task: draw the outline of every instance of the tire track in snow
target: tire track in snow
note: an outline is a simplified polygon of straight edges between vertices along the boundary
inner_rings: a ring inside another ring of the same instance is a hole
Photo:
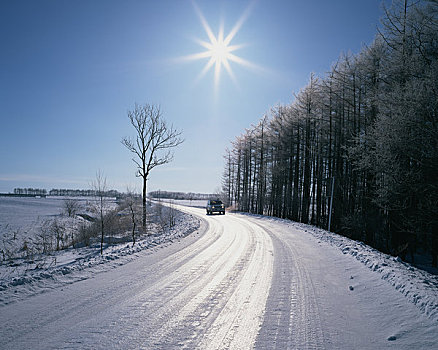
[[[222,298],[218,298],[229,288],[233,287],[239,274],[237,270],[232,270],[247,253],[246,248],[248,244],[247,237],[224,233],[222,228],[213,227],[214,232],[221,235],[216,244],[209,246],[193,260],[179,269],[191,271],[186,276],[179,274],[177,290],[181,291],[177,298],[160,297],[160,300],[164,302],[162,309],[164,316],[168,314],[171,308],[173,317],[169,318],[164,322],[156,321],[156,328],[154,346],[170,346],[169,342],[173,342],[175,338],[180,338],[179,343],[183,342],[186,336],[197,326],[192,323],[195,318],[190,316],[194,312],[198,318],[203,319],[199,312],[206,313],[206,307],[216,306]],[[190,282],[190,276],[196,276],[196,280]],[[157,292],[161,290],[162,286],[157,286]],[[207,306],[203,305],[205,300],[208,300]],[[152,313],[155,319],[157,314]],[[192,318],[191,322],[187,321]]]
[[[324,339],[322,327],[319,315],[319,310],[312,280],[309,275],[304,264],[300,260],[300,254],[295,247],[286,240],[282,240],[269,229],[266,223],[262,224],[254,218],[248,217],[249,221],[259,226],[269,234],[274,244],[275,259],[275,269],[271,288],[266,307],[266,314],[262,328],[254,348],[267,349],[324,349]]]
[[[254,239],[255,246],[249,247],[254,251],[242,279],[221,312],[210,327],[199,346],[202,349],[241,349],[252,348],[262,323],[267,299],[272,278],[273,260],[273,248],[271,239],[264,231],[257,226],[245,224],[247,231]]]
[[[263,315],[271,281],[273,262],[271,237],[257,226],[232,216],[220,217],[209,217],[207,232],[192,246],[197,246],[196,254],[191,253],[191,246],[176,254],[178,263],[171,259],[166,263],[158,263],[159,267],[152,267],[160,276],[144,287],[143,291],[121,305],[116,317],[109,315],[108,333],[117,333],[121,336],[109,343],[101,343],[102,347],[144,348],[163,349],[175,348],[200,349],[251,349],[263,320]],[[83,335],[86,338],[97,329],[84,327],[90,331]],[[185,255],[190,255],[190,259],[186,259]],[[121,324],[125,325],[121,330]]]
[[[184,348],[215,349],[241,349],[252,348],[256,336],[261,324],[271,279],[273,262],[271,241],[268,235],[255,225],[249,225],[229,216],[226,220],[222,219],[212,219],[222,226],[222,239],[232,244],[225,249],[221,247],[211,247],[219,256],[213,256],[207,251],[205,255],[214,261],[212,267],[202,273],[202,280],[209,283],[187,286],[185,303],[162,327],[155,336],[153,345],[157,348],[171,348],[177,346]]]

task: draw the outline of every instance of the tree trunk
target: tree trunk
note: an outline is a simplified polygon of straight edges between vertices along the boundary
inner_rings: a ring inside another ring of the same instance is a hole
[[[311,177],[311,164],[310,139],[310,109],[309,107],[306,123],[305,141],[304,146],[305,146],[304,155],[304,163],[303,186],[302,203],[301,222],[307,224],[309,220],[310,193]]]
[[[146,188],[147,182],[146,177],[147,176],[143,177],[143,182],[142,201],[142,225],[144,230],[146,230]]]
[[[296,157],[295,161],[294,180],[293,193],[292,210],[292,220],[297,221],[299,220],[299,181],[300,173],[299,169],[300,157],[300,133],[299,126],[297,126],[296,149]]]
[[[101,255],[103,255],[103,251],[104,235],[104,223],[103,206],[103,198],[101,193],[100,202],[100,210],[101,228]]]

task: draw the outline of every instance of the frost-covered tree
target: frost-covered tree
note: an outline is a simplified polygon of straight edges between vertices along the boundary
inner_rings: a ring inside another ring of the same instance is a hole
[[[315,224],[326,229],[331,218],[330,229],[361,240],[390,253],[403,256],[409,251],[413,260],[413,253],[419,247],[432,253],[434,265],[438,264],[438,140],[438,0],[396,0],[385,12],[381,27],[374,41],[357,55],[342,55],[326,76],[319,78],[312,76],[308,85],[300,91],[289,105],[272,108],[267,123],[263,122],[249,128],[232,143],[232,149],[227,151],[224,190],[240,210],[267,214]]]
[[[378,110],[375,122],[369,133],[370,142],[373,146],[368,153],[368,166],[378,179],[375,201],[384,211],[387,222],[388,240],[395,253],[408,243],[411,254],[419,245],[432,247],[435,265],[437,264],[438,244],[438,234],[437,230],[438,212],[437,208],[438,186],[436,175],[438,171],[438,19],[437,11],[438,5],[437,1],[415,2],[405,0],[396,2],[394,6],[386,11],[386,16],[383,21],[385,30],[380,34],[388,48],[382,61],[385,71],[385,80],[379,95]]]

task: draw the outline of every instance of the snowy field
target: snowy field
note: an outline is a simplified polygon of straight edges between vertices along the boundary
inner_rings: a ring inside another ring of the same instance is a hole
[[[92,215],[92,207],[97,200],[89,197],[58,197],[36,198],[14,197],[0,197],[0,240],[10,238],[14,235],[25,236],[34,236],[40,227],[42,222],[59,217],[63,214],[65,205],[65,200],[70,198],[77,201],[80,213]],[[115,198],[109,198],[107,202],[111,210],[116,206]]]
[[[36,198],[12,197],[0,197],[0,263],[5,264],[10,264],[19,257],[23,261],[40,261],[43,265],[47,264],[46,255],[42,261],[38,256],[42,253],[47,254],[59,249],[63,250],[76,244],[87,244],[91,234],[86,238],[85,228],[90,228],[93,220],[98,217],[98,203],[97,198],[89,197],[58,197]],[[105,214],[117,208],[116,198],[105,198],[103,207]],[[70,206],[70,216],[67,210],[67,202]]]
[[[61,213],[63,205],[63,198],[35,198],[13,197],[0,197],[0,238],[1,238],[13,231],[29,231],[39,222],[44,219],[56,216]]]

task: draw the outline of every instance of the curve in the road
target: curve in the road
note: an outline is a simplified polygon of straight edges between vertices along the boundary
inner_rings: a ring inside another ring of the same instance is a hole
[[[297,349],[386,348],[409,349],[416,345],[432,349],[437,344],[436,325],[420,317],[411,317],[419,310],[406,302],[403,296],[357,261],[326,245],[321,246],[317,239],[285,222],[245,215],[206,216],[204,210],[185,207],[183,210],[203,219],[199,233],[152,253],[145,252],[133,261],[79,282],[5,306],[0,309],[0,348],[9,349],[84,349],[215,349]],[[356,284],[353,292],[347,288],[353,277]],[[382,313],[382,304],[388,311]],[[393,322],[395,314],[398,322]]]

